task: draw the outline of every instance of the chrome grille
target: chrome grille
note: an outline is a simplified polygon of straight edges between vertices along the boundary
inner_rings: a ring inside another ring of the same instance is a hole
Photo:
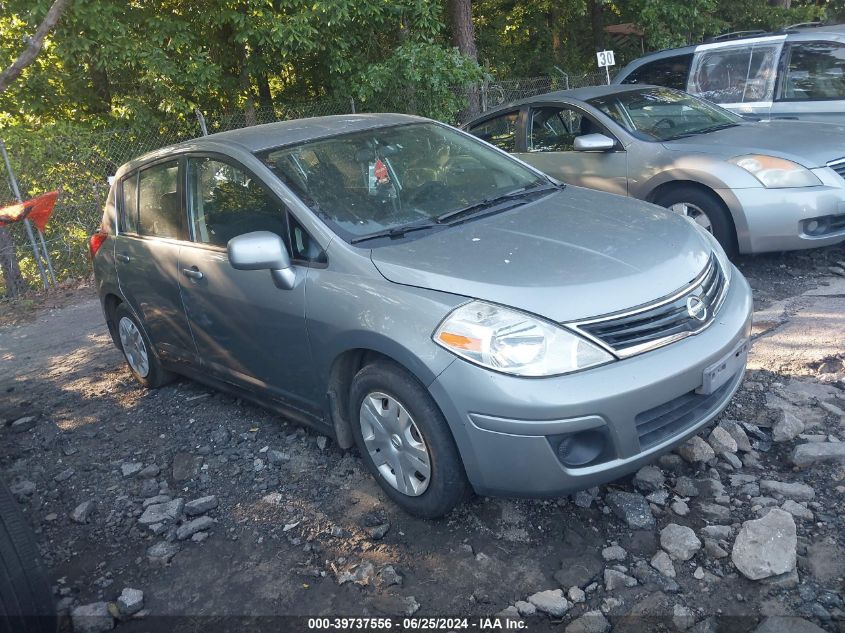
[[[727,284],[724,274],[715,256],[711,256],[703,271],[684,289],[666,298],[634,310],[574,324],[575,328],[620,357],[627,357],[671,343],[701,331],[711,323],[723,300]],[[704,311],[703,318],[693,316],[694,310],[690,306]]]
[[[844,158],[829,162],[827,165],[837,173],[840,177],[845,178],[845,158]]]

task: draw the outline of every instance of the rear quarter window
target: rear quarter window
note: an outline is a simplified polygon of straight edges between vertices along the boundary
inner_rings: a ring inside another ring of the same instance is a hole
[[[692,53],[659,59],[642,65],[634,70],[622,80],[622,84],[647,84],[668,87],[680,90],[686,89],[689,72],[693,57]]]
[[[845,100],[845,44],[835,42],[816,41],[791,44],[788,50],[783,81],[782,100],[797,101]]]
[[[183,236],[184,216],[178,189],[178,161],[173,161],[156,165],[140,171],[138,184],[139,194],[139,215],[138,230],[141,235],[178,239]]]
[[[121,181],[121,199],[119,219],[119,226],[121,233],[137,233],[138,213],[138,205],[137,186],[138,174],[134,173]]]

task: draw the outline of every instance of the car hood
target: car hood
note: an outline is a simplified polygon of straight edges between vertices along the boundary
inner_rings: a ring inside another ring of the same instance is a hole
[[[474,220],[412,240],[371,250],[372,261],[384,277],[396,283],[427,288],[515,307],[560,322],[577,320],[623,310],[664,297],[689,283],[702,271],[712,250],[707,240],[684,218],[659,207],[628,198],[570,186],[563,190],[507,211]]]
[[[828,123],[797,121],[779,121],[775,120],[741,124],[735,127],[695,136],[664,142],[664,148],[677,151],[714,153],[727,158],[747,154],[762,154],[773,155],[791,160],[809,168],[823,167],[828,162],[845,157],[845,126]]]

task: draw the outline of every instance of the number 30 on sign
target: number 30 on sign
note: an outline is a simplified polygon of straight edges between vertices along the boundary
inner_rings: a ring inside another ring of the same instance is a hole
[[[597,57],[598,65],[600,68],[604,67],[615,66],[615,60],[614,51],[610,50],[606,50],[604,51],[600,51],[596,53]]]

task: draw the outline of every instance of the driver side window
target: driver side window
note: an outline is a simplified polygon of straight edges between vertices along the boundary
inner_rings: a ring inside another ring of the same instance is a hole
[[[254,177],[238,167],[210,158],[191,158],[188,162],[188,179],[190,218],[195,242],[223,247],[235,236],[254,231],[270,231],[285,239],[286,230],[285,211]]]
[[[575,151],[574,142],[576,137],[596,133],[607,134],[604,128],[578,110],[561,107],[532,108],[529,138],[529,151],[538,152],[558,152]]]

